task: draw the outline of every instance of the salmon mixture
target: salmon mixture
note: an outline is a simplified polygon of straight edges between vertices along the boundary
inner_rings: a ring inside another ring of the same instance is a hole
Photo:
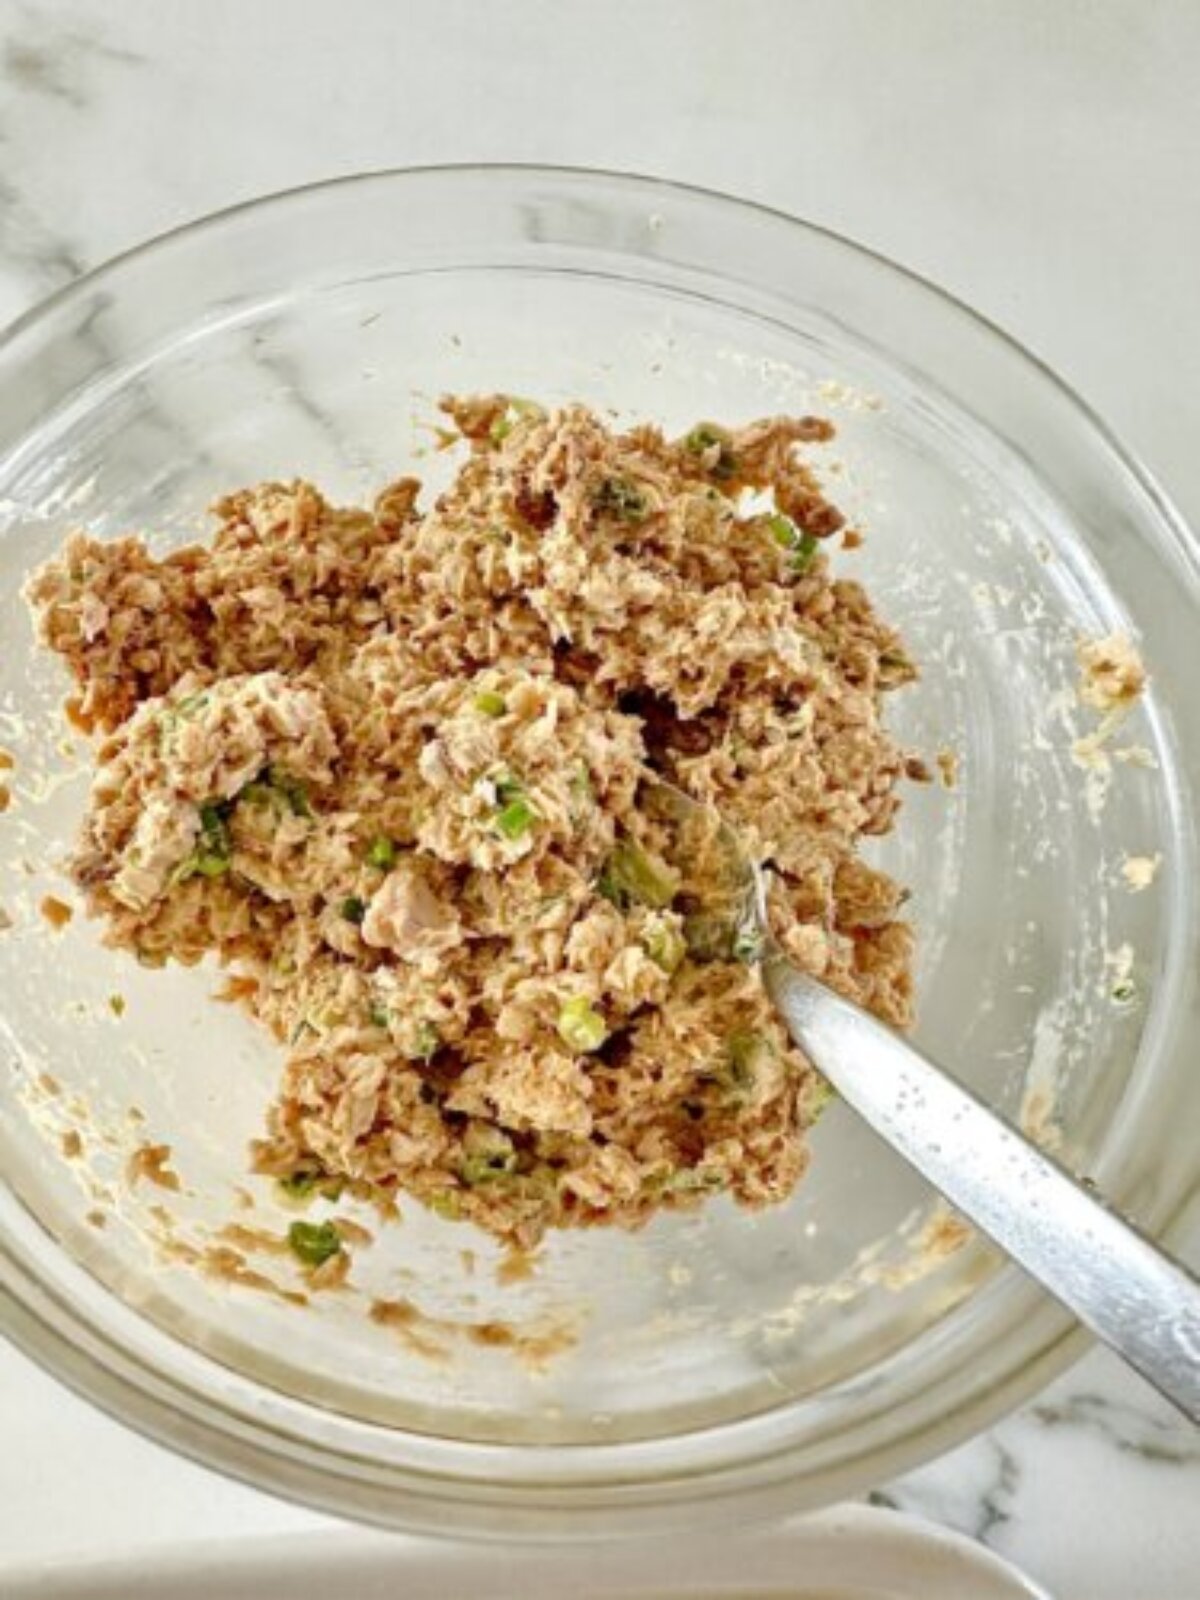
[[[916,676],[901,642],[856,582],[834,575],[826,544],[843,520],[821,492],[811,463],[834,430],[821,418],[772,418],[734,429],[704,422],[677,440],[648,425],[616,433],[592,411],[488,395],[442,402],[462,464],[450,488],[427,506],[409,478],[387,486],[370,509],[335,508],[309,482],[269,483],[223,498],[213,541],[155,559],[142,539],[74,536],[27,588],[41,637],[77,680],[69,715],[97,737],[95,781],[71,873],[110,944],[151,966],[215,957],[237,974],[231,991],[287,1050],[277,1094],[252,1164],[299,1190],[336,1180],[386,1202],[400,1191],[527,1248],[549,1228],[639,1223],[723,1190],[750,1207],[786,1198],[806,1166],[805,1135],[826,1095],[774,1017],[752,960],[713,919],[662,823],[638,798],[655,774],[717,810],[766,869],[772,931],[798,965],[897,1026],[910,1021],[912,931],[898,915],[905,892],[858,856],[860,841],[892,827],[900,777],[923,773],[883,728],[882,696]]]

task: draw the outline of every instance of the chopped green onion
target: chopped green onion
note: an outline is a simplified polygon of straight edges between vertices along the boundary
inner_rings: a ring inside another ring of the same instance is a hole
[[[718,453],[714,462],[708,469],[715,479],[724,480],[734,477],[737,467],[736,458],[730,447],[728,434],[708,423],[694,427],[684,440],[684,448],[693,455],[704,456],[717,447]]]
[[[492,718],[499,718],[505,714],[507,707],[504,696],[493,690],[483,690],[476,694],[473,701],[474,708],[483,715]]]
[[[806,1109],[810,1125],[815,1123],[838,1097],[837,1092],[827,1080],[818,1078],[814,1083],[807,1098]]]
[[[571,820],[576,827],[582,826],[590,816],[595,804],[595,794],[590,771],[586,761],[580,758],[577,768],[570,781],[571,808]]]
[[[366,857],[369,864],[381,870],[388,871],[395,865],[396,857],[396,848],[394,843],[390,838],[381,835],[374,838],[369,846]]]
[[[457,1190],[448,1188],[429,1197],[428,1202],[429,1208],[445,1220],[455,1221],[460,1219],[462,1212],[461,1196]]]
[[[406,1052],[409,1059],[427,1062],[435,1055],[441,1044],[441,1037],[437,1027],[425,1019],[416,1024]]]
[[[314,816],[305,785],[275,765],[267,769],[265,779],[283,798],[294,815],[310,819]]]
[[[741,926],[735,934],[732,944],[732,958],[747,965],[754,965],[762,959],[765,942],[763,931],[755,924]]]
[[[806,571],[811,564],[819,548],[819,542],[815,535],[806,529],[802,535],[799,543],[793,553],[791,563],[793,570],[800,574]]]
[[[536,814],[526,800],[521,799],[512,802],[497,813],[496,826],[509,840],[518,840],[526,834],[536,819]]]
[[[173,705],[169,705],[158,714],[161,742],[165,745],[169,743],[181,720],[189,720],[207,704],[210,697],[208,691],[199,691],[184,697]]]
[[[320,1172],[310,1169],[301,1169],[280,1178],[276,1181],[280,1190],[288,1199],[304,1199],[311,1195],[321,1176]]]
[[[497,804],[495,824],[499,831],[509,840],[518,840],[526,834],[537,819],[537,813],[530,804],[519,781],[512,778],[501,778],[495,785]]]
[[[206,848],[214,854],[229,855],[231,842],[227,821],[228,809],[227,803],[212,803],[201,806],[200,812],[201,836]]]
[[[593,501],[599,511],[612,515],[622,522],[632,523],[642,521],[647,514],[648,504],[645,494],[630,480],[622,478],[607,478],[601,486]]]
[[[215,878],[227,873],[231,865],[228,857],[206,852],[200,852],[193,859],[193,871],[207,878]]]
[[[1130,1004],[1136,998],[1137,992],[1136,984],[1130,979],[1123,979],[1114,983],[1110,990],[1110,997],[1114,1003],[1124,1005]]]
[[[361,925],[364,920],[367,908],[366,903],[360,896],[349,896],[342,901],[339,908],[342,917],[356,926]]]
[[[598,892],[622,910],[632,903],[644,904],[654,909],[663,909],[670,905],[679,887],[679,875],[664,862],[643,849],[633,841],[627,839],[617,843],[605,864],[597,884]]]
[[[689,953],[693,959],[702,962],[727,961],[733,958],[734,946],[737,936],[737,927],[730,915],[707,911],[695,911],[684,916],[683,930]]]
[[[758,1086],[761,1072],[773,1055],[771,1044],[765,1037],[752,1031],[736,1031],[727,1041],[725,1062],[711,1075],[723,1089],[727,1097],[735,1103],[746,1103],[752,1099]]]
[[[511,1176],[515,1171],[518,1159],[516,1151],[510,1148],[490,1150],[467,1155],[459,1168],[459,1175],[466,1184],[472,1186],[495,1181]]]
[[[273,804],[277,806],[281,803],[294,815],[312,820],[314,814],[309,801],[306,786],[299,780],[292,777],[278,767],[272,766],[263,770],[257,778],[246,785],[237,796],[238,801],[259,805]]]
[[[767,524],[773,538],[779,546],[790,553],[792,569],[799,574],[807,570],[819,548],[819,541],[812,533],[799,527],[791,518],[781,513],[774,513],[767,518]]]
[[[726,1188],[728,1181],[728,1175],[699,1168],[684,1168],[670,1175],[662,1186],[666,1192],[685,1193],[713,1192]]]
[[[298,1221],[292,1223],[288,1231],[288,1243],[293,1252],[306,1266],[318,1267],[342,1250],[341,1237],[335,1225],[330,1222],[316,1224]]]
[[[664,918],[655,918],[647,921],[642,933],[642,943],[648,957],[666,973],[673,974],[685,958],[687,947],[681,929]]]
[[[719,445],[722,441],[721,435],[712,427],[706,424],[699,424],[689,432],[684,441],[685,447],[692,454],[702,454],[713,447]]]
[[[382,1028],[388,1028],[390,1024],[390,1013],[386,1008],[374,1003],[368,1007],[368,1018],[372,1025]]]
[[[602,1016],[592,1005],[586,996],[578,996],[564,1003],[560,1010],[556,1025],[559,1035],[570,1048],[581,1053],[590,1053],[600,1048],[608,1037],[608,1031]]]
[[[917,676],[914,665],[902,649],[896,648],[882,651],[878,658],[879,684],[881,688],[894,687],[911,680]]]
[[[210,802],[201,806],[199,813],[200,821],[199,842],[190,855],[181,862],[172,875],[172,885],[182,882],[197,874],[210,878],[219,877],[229,870],[231,862],[232,842],[227,820],[231,806],[231,802]]]
[[[743,1081],[747,1081],[753,1074],[755,1068],[771,1050],[769,1042],[760,1034],[750,1031],[740,1031],[733,1034],[728,1040],[727,1047],[729,1060],[737,1076]]]
[[[542,407],[536,403],[519,397],[509,397],[505,410],[493,421],[489,429],[489,437],[494,444],[501,444],[519,423],[525,420],[541,420],[546,414]]]

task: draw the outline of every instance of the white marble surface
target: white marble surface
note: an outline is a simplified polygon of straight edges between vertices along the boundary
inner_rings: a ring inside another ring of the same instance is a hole
[[[810,217],[881,249],[969,299],[1060,368],[1144,456],[1194,522],[1200,523],[1200,325],[1193,297],[1200,226],[1195,175],[1200,155],[1200,9],[1193,0],[975,0],[738,0],[531,0],[404,3],[389,0],[0,0],[0,322],[102,258],[195,215],[258,193],[365,167],[477,159],[545,160],[638,169],[740,192]],[[1195,1600],[1200,1593],[1200,1440],[1111,1358],[1094,1354],[1024,1411],[945,1458],[880,1491],[880,1498],[970,1532],[1025,1567],[1062,1600]],[[0,1352],[0,1591],[6,1566],[205,1534],[220,1539],[319,1525],[319,1520],[173,1459],[92,1412],[9,1350]]]

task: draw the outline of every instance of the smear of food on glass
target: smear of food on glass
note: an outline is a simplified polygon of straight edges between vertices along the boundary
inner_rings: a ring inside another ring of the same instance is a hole
[[[309,482],[269,483],[221,499],[213,542],[155,559],[140,537],[105,542],[80,533],[27,586],[41,636],[73,672],[72,722],[95,733],[96,777],[70,873],[110,944],[150,966],[215,957],[237,973],[236,999],[280,1041],[282,1079],[252,1163],[295,1196],[341,1189],[388,1203],[400,1191],[525,1248],[551,1228],[641,1224],[662,1209],[691,1209],[721,1191],[754,1208],[789,1196],[806,1167],[805,1134],[828,1097],[773,1015],[752,962],[707,915],[694,861],[680,859],[667,825],[637,800],[645,778],[659,776],[718,811],[766,868],[773,932],[803,968],[901,1028],[910,1021],[912,932],[900,915],[902,888],[859,857],[860,842],[893,826],[900,777],[922,771],[883,727],[883,696],[915,677],[913,661],[857,582],[833,574],[826,543],[844,521],[821,491],[812,461],[834,432],[821,418],[771,418],[733,429],[705,421],[673,441],[652,425],[617,432],[580,404],[553,410],[497,394],[441,403],[467,450],[453,485],[427,506],[414,479],[391,483],[369,509],[333,507]],[[288,1238],[300,1260],[319,1266],[341,1248],[335,1231],[297,1222]]]

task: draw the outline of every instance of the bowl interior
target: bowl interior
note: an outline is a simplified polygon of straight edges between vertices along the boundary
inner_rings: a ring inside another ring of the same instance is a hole
[[[1015,1276],[976,1240],[948,1253],[930,1190],[840,1105],[816,1129],[811,1173],[788,1205],[753,1216],[719,1200],[697,1217],[660,1219],[637,1236],[604,1231],[550,1238],[527,1276],[513,1275],[489,1240],[407,1204],[395,1226],[356,1212],[376,1241],[355,1256],[351,1291],[315,1297],[307,1308],[197,1270],[230,1225],[277,1231],[293,1217],[246,1165],[281,1060],[235,1009],[214,1002],[215,970],[148,972],[106,950],[82,915],[55,934],[37,910],[45,894],[69,896],[59,869],[86,796],[83,746],[57,713],[66,686],[56,663],[35,649],[18,588],[76,524],[104,536],[145,529],[159,551],[205,535],[207,503],[242,483],[304,475],[338,500],[358,501],[405,472],[436,486],[450,469],[431,432],[439,392],[504,389],[552,402],[574,398],[680,430],[701,416],[738,421],[781,411],[828,414],[839,434],[818,458],[821,475],[866,542],[832,558],[903,631],[923,678],[890,700],[892,727],[930,761],[952,752],[956,784],[908,785],[898,826],[876,857],[908,886],[920,940],[918,1041],[1002,1109],[1058,1136],[1070,1160],[1153,1216],[1164,1196],[1134,1157],[1165,1049],[1157,1038],[1191,862],[1177,730],[1155,692],[1112,737],[1109,772],[1081,769],[1071,746],[1099,720],[1074,700],[1077,638],[1148,627],[1105,550],[1105,503],[1068,503],[1024,450],[957,401],[952,335],[931,331],[925,370],[882,343],[869,306],[856,318],[800,277],[787,308],[733,280],[683,266],[656,242],[684,224],[642,199],[628,203],[632,243],[612,220],[594,238],[575,204],[509,205],[495,248],[421,250],[394,214],[394,242],[356,252],[319,208],[270,239],[244,218],[219,242],[184,240],[96,289],[90,325],[53,345],[67,369],[9,433],[0,476],[0,745],[15,755],[12,808],[0,821],[0,903],[15,924],[0,940],[0,1022],[9,1059],[0,1134],[3,1168],[34,1221],[142,1316],[269,1390],[351,1418],[459,1440],[571,1444],[663,1438],[811,1398],[872,1394],[882,1407],[901,1351],[985,1382],[1016,1301]],[[168,1143],[179,1192],[124,1182],[129,1153],[142,1143]],[[1127,855],[1166,862],[1151,888],[1133,894],[1120,871]],[[287,1264],[242,1243],[249,1268],[286,1286]],[[410,1303],[416,1320],[386,1326],[367,1315],[375,1300]],[[500,1322],[512,1340],[489,1344],[477,1330]],[[63,1157],[72,1129],[82,1153]]]

